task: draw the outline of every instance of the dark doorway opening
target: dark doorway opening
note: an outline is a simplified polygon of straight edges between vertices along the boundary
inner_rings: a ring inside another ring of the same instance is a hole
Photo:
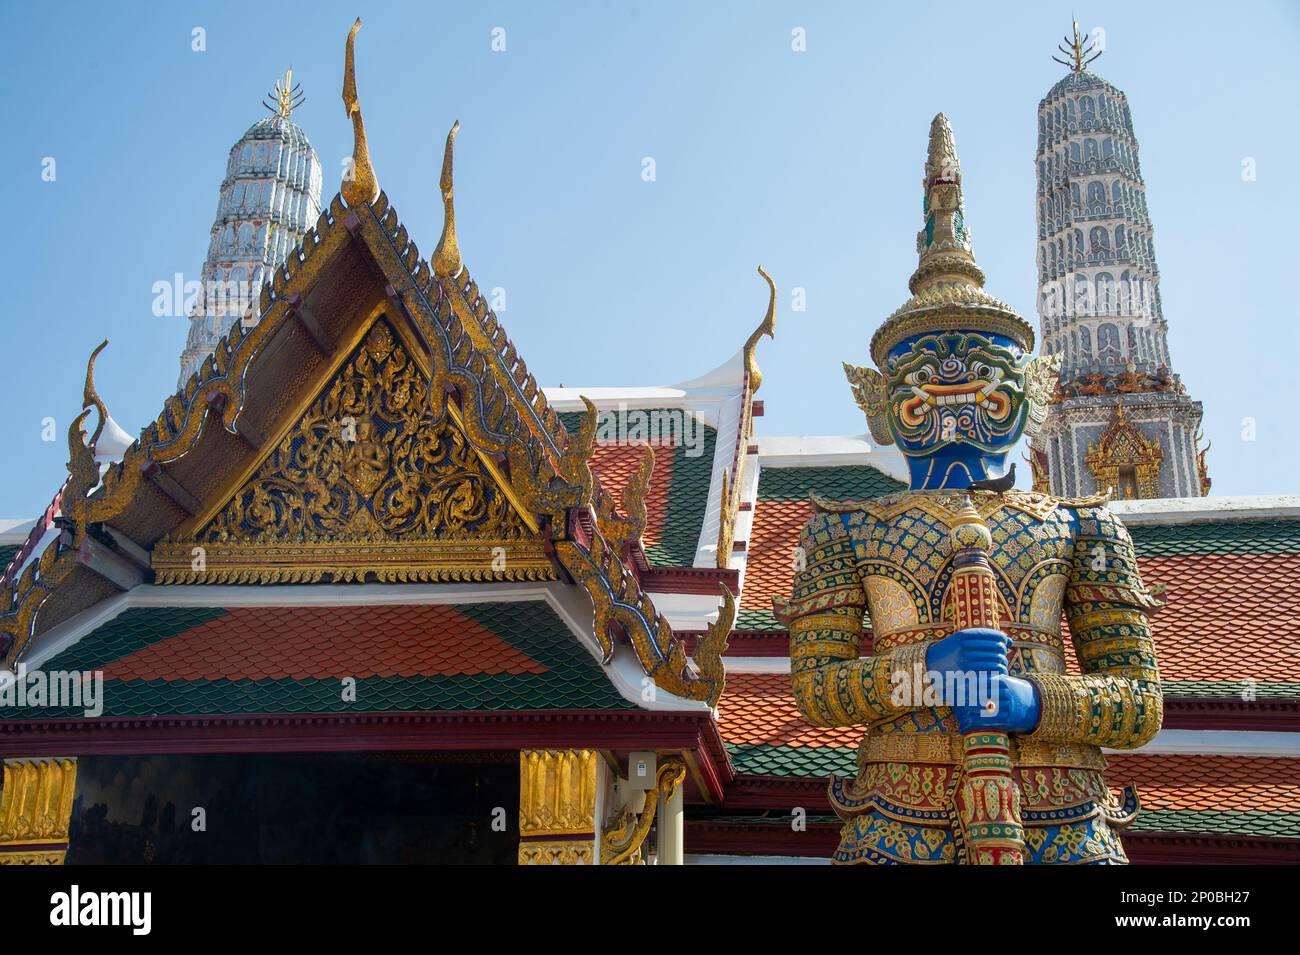
[[[84,757],[78,761],[77,787],[71,823],[67,864],[358,864],[363,863],[514,864],[518,845],[518,753],[480,754],[270,754],[123,757]]]

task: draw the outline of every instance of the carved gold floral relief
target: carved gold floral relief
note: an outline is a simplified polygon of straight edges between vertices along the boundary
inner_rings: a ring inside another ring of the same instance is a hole
[[[540,546],[459,430],[444,417],[441,427],[432,427],[427,380],[385,319],[378,319],[359,347],[293,428],[286,432],[252,477],[191,541],[168,541],[155,548],[154,563],[160,582],[256,582],[299,580],[358,580],[373,572],[378,579],[548,579],[554,574]],[[195,546],[203,550],[202,567],[190,560]]]

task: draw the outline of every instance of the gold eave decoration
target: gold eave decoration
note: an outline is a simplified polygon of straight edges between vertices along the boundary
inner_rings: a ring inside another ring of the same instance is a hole
[[[342,181],[341,194],[349,206],[373,203],[379,196],[378,181],[370,158],[366,134],[357,91],[355,71],[355,38],[361,26],[361,19],[358,17],[349,32],[345,47],[345,71],[342,97],[346,114],[352,122],[354,139],[353,156]]]
[[[8,593],[0,593],[0,606],[9,606],[9,611],[0,614],[0,639],[0,649],[9,644],[0,663],[11,669],[21,658],[37,629],[37,615],[45,601],[76,567],[76,553],[85,541],[89,524],[84,515],[91,509],[93,499],[87,496],[102,482],[99,465],[95,458],[95,447],[108,419],[108,411],[94,384],[94,366],[97,356],[110,344],[106,338],[92,352],[88,360],[83,389],[83,411],[70,422],[67,437],[69,459],[66,466],[68,474],[61,493],[61,506],[64,517],[72,521],[73,540],[70,547],[61,547],[59,539],[53,540],[10,586]],[[87,437],[84,423],[93,410],[98,418],[94,432]],[[128,453],[138,448],[138,444],[132,446]]]
[[[679,758],[669,758],[661,762],[656,773],[656,786],[646,793],[644,806],[639,814],[633,813],[625,806],[613,823],[602,832],[600,865],[631,865],[644,864],[643,846],[653,826],[659,804],[667,802],[682,784],[687,774],[687,765]]]
[[[362,541],[331,541],[322,543],[246,544],[202,544],[203,570],[198,572],[195,542],[163,542],[155,546],[152,559],[156,584],[238,584],[379,582],[383,583],[541,581],[556,580],[555,569],[542,543],[486,539],[459,541],[440,540],[386,542]]]

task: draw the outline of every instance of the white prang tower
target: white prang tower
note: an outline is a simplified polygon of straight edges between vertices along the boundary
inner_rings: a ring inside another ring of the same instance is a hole
[[[1050,89],[1038,108],[1037,193],[1038,304],[1044,353],[1063,356],[1058,397],[1031,449],[1035,488],[1063,496],[1078,496],[1111,489],[1118,498],[1189,497],[1207,494],[1210,483],[1197,442],[1203,406],[1192,400],[1171,368],[1150,222],[1127,95],[1087,69],[1100,54],[1075,25],[1061,49],[1070,72]]]
[[[189,314],[190,328],[180,362],[179,388],[183,388],[221,338],[260,294],[262,284],[319,218],[322,168],[304,130],[289,117],[304,99],[299,86],[293,86],[291,69],[275,86],[272,100],[263,104],[273,113],[250,127],[231,149],[202,274],[203,291]]]

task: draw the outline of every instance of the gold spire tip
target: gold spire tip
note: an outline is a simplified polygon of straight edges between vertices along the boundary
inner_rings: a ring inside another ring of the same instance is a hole
[[[1078,21],[1072,20],[1072,34],[1063,37],[1063,43],[1057,47],[1059,51],[1069,59],[1062,59],[1056,56],[1051,57],[1054,61],[1069,68],[1075,73],[1081,73],[1105,51],[1098,50],[1092,40],[1080,32]]]
[[[756,346],[763,335],[774,339],[777,289],[774,281],[761,265],[756,270],[769,286],[769,301],[766,313],[762,321],[749,337],[744,346],[743,353],[745,368],[748,373],[751,395],[757,392],[762,382],[762,375],[756,359]]]
[[[436,275],[447,277],[454,277],[459,274],[462,268],[462,260],[455,228],[453,164],[454,152],[454,140],[459,128],[459,121],[455,120],[447,136],[440,179],[440,190],[444,207],[444,222],[442,234],[433,255],[432,265]]]
[[[294,110],[301,106],[305,100],[300,84],[293,84],[293,72],[291,67],[286,70],[283,78],[276,82],[272,91],[264,101],[263,105],[274,114],[283,119],[289,118]]]
[[[349,32],[345,48],[345,71],[342,95],[346,113],[353,123],[354,141],[353,157],[344,173],[341,194],[349,206],[373,202],[380,195],[377,180],[369,155],[367,140],[357,92],[355,73],[355,38],[361,26],[361,20],[358,16]]]

